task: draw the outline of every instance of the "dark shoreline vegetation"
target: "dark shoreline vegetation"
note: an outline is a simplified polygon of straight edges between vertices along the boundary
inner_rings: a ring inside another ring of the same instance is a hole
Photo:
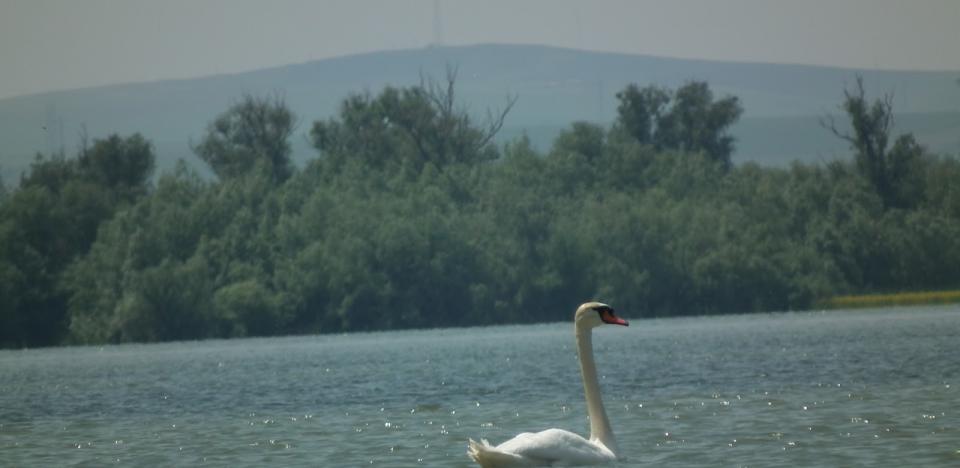
[[[40,155],[16,187],[0,188],[0,347],[151,341],[557,321],[583,300],[600,297],[636,317],[805,309],[838,295],[958,288],[960,273],[960,160],[928,153],[910,134],[892,136],[892,97],[868,100],[859,79],[840,105],[850,123],[824,122],[824,127],[851,143],[852,160],[777,168],[730,163],[735,143],[726,130],[743,113],[737,97],[715,98],[706,83],[691,82],[675,90],[629,86],[619,93],[618,119],[610,129],[578,121],[561,134],[547,153],[539,153],[523,138],[499,148],[491,142],[513,102],[481,121],[474,120],[455,100],[452,74],[447,81],[346,97],[336,118],[312,123],[310,138],[319,155],[300,169],[291,164],[290,142],[297,121],[281,99],[247,96],[215,119],[194,149],[216,176],[209,180],[181,166],[154,179],[152,145],[140,135],[111,137],[83,144],[76,157]]]

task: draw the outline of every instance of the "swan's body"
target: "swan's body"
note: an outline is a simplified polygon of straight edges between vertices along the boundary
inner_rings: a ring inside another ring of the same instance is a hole
[[[592,329],[605,323],[628,326],[626,321],[617,317],[609,306],[594,301],[580,306],[575,315],[575,333],[586,402],[590,423],[590,440],[571,432],[560,429],[550,429],[535,433],[523,433],[494,447],[484,440],[478,443],[470,439],[467,454],[484,468],[522,466],[555,466],[594,465],[617,460],[617,446],[601,398],[592,348]]]

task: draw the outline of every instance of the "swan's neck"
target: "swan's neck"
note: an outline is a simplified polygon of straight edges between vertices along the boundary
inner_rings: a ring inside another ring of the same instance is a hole
[[[602,402],[592,346],[592,330],[588,328],[582,329],[576,326],[576,340],[588,414],[590,421],[590,440],[600,442],[615,454],[617,451],[616,443]]]

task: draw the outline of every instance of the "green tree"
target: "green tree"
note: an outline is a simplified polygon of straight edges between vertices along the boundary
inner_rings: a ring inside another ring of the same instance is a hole
[[[130,276],[111,320],[116,328],[118,341],[165,341],[203,338],[211,336],[212,289],[209,283],[210,275],[205,271],[206,265],[202,258],[195,256],[185,262],[165,258],[159,265],[149,267]]]
[[[700,81],[691,81],[672,92],[652,85],[642,89],[633,84],[629,85],[622,91],[617,93],[619,104],[615,129],[631,136],[641,143],[654,145],[658,150],[676,150],[684,152],[703,152],[727,168],[731,167],[731,157],[734,147],[734,137],[728,133],[728,128],[739,119],[743,111],[738,98],[734,96],[715,99],[707,83]]]
[[[139,134],[124,138],[116,136],[95,140],[91,147],[83,147],[76,159],[68,159],[59,154],[47,159],[39,156],[21,180],[21,184],[0,207],[0,273],[6,286],[5,299],[0,302],[0,345],[33,346],[58,344],[62,339],[68,327],[67,308],[67,295],[62,287],[63,272],[74,259],[86,253],[95,239],[101,223],[149,192],[149,175],[152,171],[154,158],[150,145]]]
[[[904,207],[909,205],[914,198],[906,181],[911,178],[915,163],[924,152],[911,133],[898,136],[892,147],[888,148],[889,140],[894,121],[892,101],[892,94],[887,94],[870,103],[865,96],[862,76],[857,75],[854,90],[844,89],[844,100],[839,108],[849,117],[852,134],[838,128],[831,115],[821,119],[821,124],[835,135],[849,143],[854,153],[854,158],[858,171],[871,185],[883,201],[885,207]]]
[[[495,159],[498,155],[491,142],[501,127],[516,99],[509,99],[504,109],[495,113],[488,112],[486,121],[481,125],[476,124],[471,116],[459,106],[455,98],[456,70],[448,70],[446,82],[442,84],[430,79],[423,79],[419,86],[398,89],[389,86],[375,97],[368,94],[356,94],[349,97],[342,104],[338,118],[315,122],[311,131],[314,146],[336,167],[341,168],[346,162],[357,160],[365,167],[394,169],[405,167],[418,174],[427,164],[443,169],[453,164],[475,164]]]
[[[206,135],[200,143],[193,148],[196,154],[207,163],[216,175],[222,180],[228,180],[258,170],[262,170],[270,174],[274,182],[284,182],[291,174],[293,169],[290,157],[291,150],[289,140],[295,126],[295,117],[281,97],[264,98],[245,94],[241,101],[219,116],[208,126]]]
[[[153,172],[155,164],[155,157],[150,143],[138,133],[126,138],[115,135],[111,135],[105,139],[96,141],[92,147],[82,149],[77,159],[78,170],[84,179],[113,191],[118,198],[128,202],[146,194],[149,179]]]
[[[164,319],[148,317],[153,312],[166,313],[167,308],[156,305],[163,297],[158,290],[151,290],[147,277],[155,278],[169,285],[176,281],[167,276],[189,271],[192,283],[202,284],[201,292],[186,297],[210,299],[203,288],[211,288],[209,278],[211,268],[205,259],[189,260],[196,256],[197,247],[204,236],[213,234],[228,222],[222,212],[232,208],[212,203],[210,184],[189,171],[182,163],[173,174],[162,174],[150,195],[102,224],[95,242],[91,245],[88,253],[79,258],[65,271],[61,283],[69,302],[69,340],[81,343],[96,343],[141,340],[174,339],[170,333],[136,329],[157,324]]]
[[[150,185],[151,149],[142,137],[100,139],[70,160],[60,155],[39,159],[0,204],[0,346],[35,346],[67,342],[99,343],[565,320],[570,309],[589,297],[615,302],[639,316],[661,316],[799,309],[838,293],[955,286],[960,273],[960,192],[954,188],[960,169],[957,158],[929,156],[910,138],[886,151],[908,155],[908,174],[895,185],[896,206],[889,206],[855,160],[769,169],[755,164],[731,165],[723,141],[725,124],[740,114],[736,100],[714,100],[707,87],[690,84],[675,93],[631,87],[620,94],[622,115],[613,128],[575,122],[542,154],[524,137],[498,148],[490,141],[505,113],[479,124],[453,103],[452,80],[349,97],[336,118],[314,124],[312,136],[322,156],[281,178],[258,145],[230,143],[231,123],[205,141],[224,164],[217,180],[206,180],[182,165]],[[222,118],[240,113],[234,106]]]
[[[623,90],[617,93],[616,97],[619,101],[617,111],[618,115],[617,126],[643,144],[654,144],[656,132],[660,120],[665,111],[667,105],[672,100],[669,90],[652,85],[641,89],[636,84],[631,83]]]
[[[593,188],[595,183],[602,182],[602,178],[598,177],[607,156],[607,133],[605,129],[597,125],[586,122],[574,122],[570,128],[561,132],[557,137],[550,152],[547,156],[547,169],[550,173],[550,178],[543,182],[554,184],[556,193],[563,193],[569,195]]]

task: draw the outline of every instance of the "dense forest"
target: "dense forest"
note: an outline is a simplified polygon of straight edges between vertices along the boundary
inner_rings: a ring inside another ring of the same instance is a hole
[[[960,287],[960,163],[956,157],[930,154],[909,134],[894,136],[892,98],[867,99],[861,79],[846,91],[840,107],[847,121],[824,120],[824,129],[850,142],[851,159],[779,168],[730,163],[736,143],[727,131],[743,112],[736,96],[715,97],[706,83],[693,81],[675,90],[631,85],[618,92],[618,118],[609,128],[585,122],[572,123],[543,154],[522,138],[499,148],[492,139],[508,115],[512,99],[479,120],[456,101],[453,75],[444,80],[347,96],[336,117],[311,123],[309,137],[318,155],[301,168],[292,164],[290,144],[298,121],[280,97],[245,96],[211,122],[193,151],[208,165],[214,177],[200,176],[185,165],[155,177],[152,144],[140,135],[110,137],[82,143],[76,155],[40,155],[16,186],[0,184],[0,347],[168,340],[565,320],[576,305],[591,298],[614,303],[627,317],[640,317],[806,309],[836,294]]]

